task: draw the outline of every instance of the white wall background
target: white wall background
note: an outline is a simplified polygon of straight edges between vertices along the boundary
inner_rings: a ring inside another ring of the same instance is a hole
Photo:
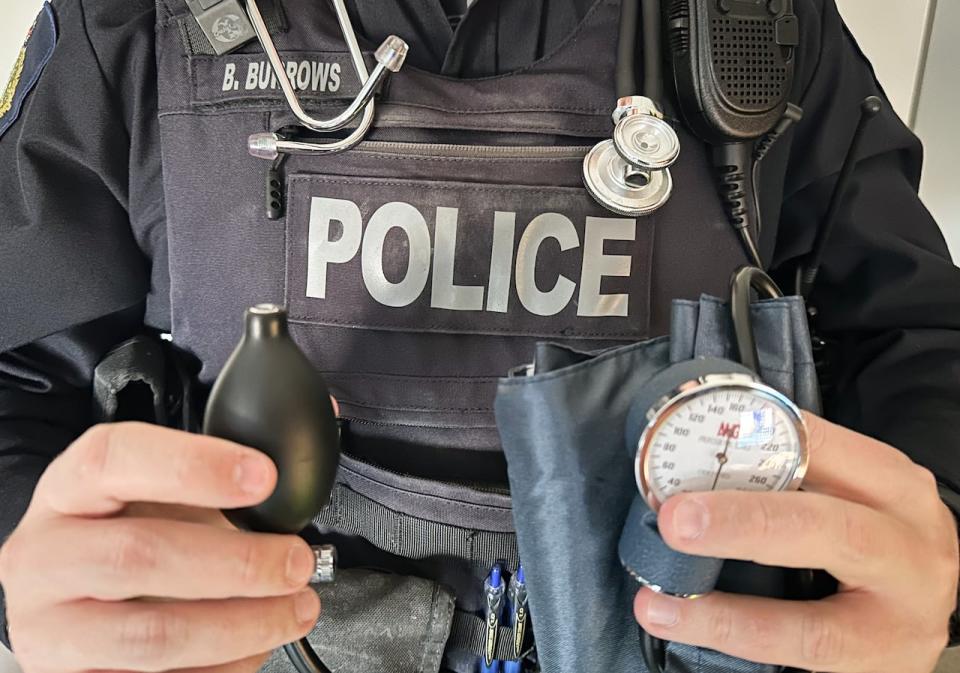
[[[879,77],[899,114],[912,123],[927,147],[927,156],[922,196],[939,221],[952,247],[955,259],[960,260],[960,188],[956,184],[955,157],[960,156],[960,133],[954,120],[960,108],[960,82],[955,73],[960,57],[960,0],[837,0],[842,13],[875,66]],[[41,4],[41,0],[0,0],[0,88],[6,83],[6,75]],[[0,673],[13,673],[12,661],[0,647]],[[934,21],[928,21],[935,7]],[[925,46],[929,37],[929,54]],[[928,31],[928,23],[932,23],[932,31]]]
[[[917,104],[915,129],[925,142],[927,150],[921,194],[929,208],[937,218],[952,248],[955,262],[960,266],[960,191],[957,180],[956,158],[960,153],[960,129],[957,124],[957,115],[960,110],[960,77],[956,74],[960,57],[960,2],[956,0],[939,0],[933,22],[925,68]]]
[[[840,10],[875,67],[881,82],[899,114],[908,122],[923,141],[926,150],[921,196],[941,226],[956,262],[960,265],[960,192],[954,184],[955,169],[953,159],[960,151],[960,132],[952,118],[960,107],[960,79],[956,75],[956,64],[960,59],[960,3],[955,0],[837,0]]]
[[[885,90],[901,117],[909,119],[920,67],[922,48],[930,0],[837,0],[841,13],[854,32],[859,43],[874,64]]]
[[[27,31],[32,23],[42,3],[41,0],[0,0],[0,74],[0,88],[5,87],[10,66],[14,63]]]

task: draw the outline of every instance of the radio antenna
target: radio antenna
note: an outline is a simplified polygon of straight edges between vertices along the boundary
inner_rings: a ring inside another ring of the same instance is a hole
[[[816,281],[822,262],[827,243],[836,225],[842,204],[848,191],[853,172],[859,159],[860,148],[863,138],[871,120],[882,110],[883,102],[878,96],[870,96],[862,101],[860,105],[861,115],[832,195],[824,220],[818,229],[813,248],[806,263],[802,267],[798,281],[797,293],[807,299]]]

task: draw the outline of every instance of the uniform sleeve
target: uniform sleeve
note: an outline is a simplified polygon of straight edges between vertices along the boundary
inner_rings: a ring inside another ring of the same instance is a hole
[[[892,444],[935,473],[941,482],[956,492],[960,486],[960,272],[952,262],[940,230],[918,197],[923,150],[919,141],[901,122],[885,97],[885,111],[871,123],[835,232],[828,244],[825,259],[811,302],[819,311],[818,326],[824,336],[837,340],[836,394],[827,406],[828,415],[844,425]],[[859,102],[868,95],[883,95],[870,65],[843,24],[833,0],[823,0],[821,50],[814,75],[803,98],[804,120],[797,128],[788,169],[774,265],[782,271],[811,249],[859,116]]]
[[[146,296],[156,286],[154,262],[164,258],[162,189],[157,127],[153,0],[104,0],[85,4],[78,0],[60,0],[52,4],[58,37],[48,62],[24,100],[16,120],[0,136],[0,543],[18,526],[40,476],[52,459],[92,424],[91,380],[94,367],[109,349],[142,329]],[[0,592],[0,641],[8,645],[3,600]]]
[[[140,111],[137,107],[143,86],[156,86],[152,39],[153,18],[149,19],[151,42],[148,49],[132,43],[126,31],[135,30],[137,14],[146,2],[99,2],[92,15],[80,0],[62,0],[53,6],[59,36],[53,53],[25,101],[19,117],[0,139],[0,352],[139,303],[150,287],[150,267],[131,227],[129,210],[140,193],[131,189],[131,146],[138,141]]]
[[[17,527],[29,503],[40,476],[54,458],[91,425],[93,408],[90,383],[94,369],[106,352],[119,342],[133,336],[141,329],[142,304],[126,310],[50,336],[0,355],[0,543]],[[2,589],[0,589],[0,642],[9,647]]]

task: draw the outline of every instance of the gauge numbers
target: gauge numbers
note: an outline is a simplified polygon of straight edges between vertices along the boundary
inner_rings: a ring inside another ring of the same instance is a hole
[[[679,493],[721,490],[778,491],[797,486],[805,458],[802,420],[789,403],[773,391],[730,385],[705,389],[681,397],[661,411],[641,439],[638,469],[638,483],[649,504],[655,509],[668,498]]]

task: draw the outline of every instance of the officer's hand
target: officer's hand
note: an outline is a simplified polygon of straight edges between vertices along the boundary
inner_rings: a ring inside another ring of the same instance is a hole
[[[272,649],[307,635],[319,615],[319,600],[307,584],[315,563],[309,546],[297,537],[244,533],[230,527],[216,509],[249,506],[265,501],[276,485],[276,468],[265,455],[226,441],[140,424],[119,424],[91,429],[53,462],[41,478],[24,520],[0,550],[0,577],[6,596],[10,635],[17,658],[27,673],[52,673],[99,670],[160,671],[183,669],[223,672],[256,672]]]
[[[655,637],[711,648],[749,660],[829,673],[930,673],[947,642],[948,621],[957,597],[958,541],[955,521],[940,499],[933,476],[891,447],[808,415],[811,461],[803,492],[768,494],[721,492],[678,496],[665,503],[659,515],[659,527],[669,545],[690,554],[759,562],[766,565],[827,570],[842,583],[839,595],[817,602],[788,602],[716,593],[697,600],[677,599],[642,590],[634,602],[639,623]]]

